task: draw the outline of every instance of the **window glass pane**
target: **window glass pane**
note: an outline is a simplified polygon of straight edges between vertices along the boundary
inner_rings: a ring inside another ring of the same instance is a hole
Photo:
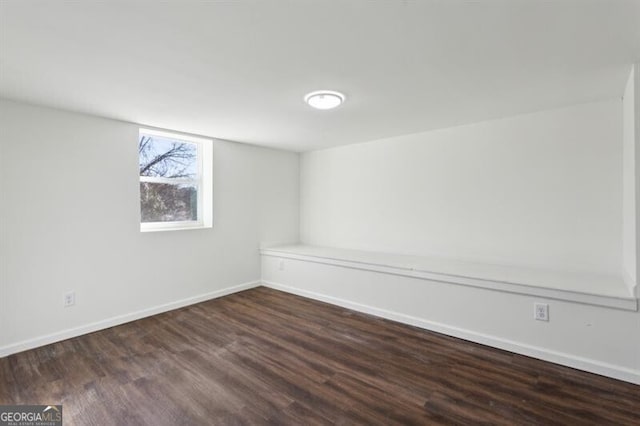
[[[169,178],[196,178],[198,172],[197,161],[197,144],[186,142],[171,138],[141,133],[139,139],[139,168],[140,176],[164,177]]]
[[[186,184],[170,184],[162,183],[140,182],[141,211],[141,222],[197,221],[197,186]]]

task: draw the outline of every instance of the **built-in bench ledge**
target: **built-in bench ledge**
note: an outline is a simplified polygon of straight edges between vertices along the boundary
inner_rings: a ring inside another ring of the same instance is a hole
[[[288,245],[260,249],[262,255],[299,260],[398,275],[514,293],[635,311],[639,308],[633,288],[628,285],[621,276],[587,273],[579,273],[488,264],[440,258],[412,256],[304,245]]]

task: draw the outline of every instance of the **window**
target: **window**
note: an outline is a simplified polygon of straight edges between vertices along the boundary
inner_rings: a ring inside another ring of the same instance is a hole
[[[138,142],[140,193],[140,228],[142,232],[151,231],[203,228],[212,227],[212,145],[211,140],[197,138],[144,129],[140,129]]]

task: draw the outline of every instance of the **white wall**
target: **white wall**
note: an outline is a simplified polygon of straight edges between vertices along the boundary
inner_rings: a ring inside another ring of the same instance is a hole
[[[416,255],[433,255],[512,265],[622,275],[624,262],[631,274],[637,261],[635,231],[638,188],[634,167],[640,160],[637,138],[629,138],[629,126],[638,126],[638,115],[629,111],[632,97],[638,109],[638,90],[627,87],[624,103],[619,99],[585,104],[487,122],[302,154],[301,161],[301,239],[304,244]],[[425,280],[292,259],[284,260],[283,268],[278,257],[263,256],[263,282],[273,287],[459,337],[640,384],[640,313],[597,306]],[[533,320],[533,302],[547,302],[550,307],[550,322]]]
[[[623,97],[623,207],[623,269],[630,282],[637,283],[636,232],[636,174],[635,151],[636,139],[635,130],[636,122],[635,99],[635,89],[634,85],[635,75],[635,71],[632,67],[625,89]]]
[[[264,242],[293,242],[298,240],[298,154],[221,141],[214,141],[214,222],[213,229],[150,233],[139,232],[139,210],[137,156],[137,125],[0,100],[0,355],[91,329],[92,322],[98,328],[118,316],[131,319],[131,313],[152,313],[154,307],[167,304],[166,309],[202,296],[206,297],[244,283],[255,283],[260,277],[259,245]],[[76,305],[67,309],[62,306],[63,292],[76,291]]]
[[[622,113],[621,100],[617,99],[435,131],[306,153],[301,156],[301,240],[306,244],[419,255],[434,255],[505,264],[619,274],[622,261]]]

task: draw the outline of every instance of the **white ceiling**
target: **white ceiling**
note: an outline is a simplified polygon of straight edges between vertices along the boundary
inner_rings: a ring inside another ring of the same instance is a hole
[[[630,65],[640,59],[640,1],[364,1],[348,0],[178,1],[38,1],[0,0],[0,96],[164,128],[262,145],[303,151],[462,124],[587,101],[621,96]],[[339,90],[347,94],[347,102],[335,111],[315,111],[303,103],[303,95],[317,89]]]

